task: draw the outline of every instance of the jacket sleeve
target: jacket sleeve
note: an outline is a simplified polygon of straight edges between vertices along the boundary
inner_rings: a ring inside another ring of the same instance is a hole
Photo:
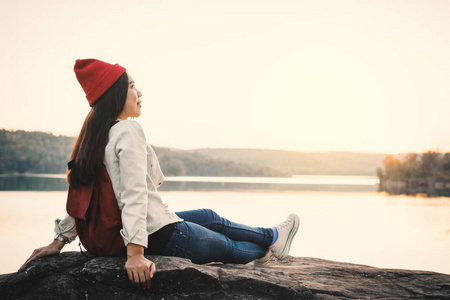
[[[147,145],[144,133],[142,127],[136,121],[126,121],[120,124],[124,128],[119,133],[118,140],[115,149],[116,154],[119,160],[120,182],[120,200],[123,205],[121,215],[123,228],[121,232],[125,245],[129,243],[137,244],[146,247],[148,242],[147,221],[147,184],[146,180],[147,176],[147,153],[146,151]]]
[[[59,219],[55,219],[55,225],[54,229],[55,233],[61,234],[68,238],[71,243],[75,238],[76,238],[77,234],[75,223],[75,219],[71,216],[70,215],[66,215],[66,216],[63,220]]]

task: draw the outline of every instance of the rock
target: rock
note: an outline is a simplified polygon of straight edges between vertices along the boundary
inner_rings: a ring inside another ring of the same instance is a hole
[[[124,266],[125,257],[87,257],[77,252],[64,252],[58,256],[46,257],[30,263],[23,272],[0,275],[0,294],[2,299],[192,299],[276,299],[339,299],[362,298],[378,299],[385,298],[393,299],[416,298],[450,298],[450,275],[441,274],[432,272],[382,269],[359,265],[329,261],[315,258],[301,258],[289,257],[282,261],[274,260],[264,267],[256,267],[252,263],[245,265],[224,264],[206,265],[196,265],[185,259],[173,257],[147,256],[157,265],[157,272],[152,280],[152,289],[142,290],[135,287],[129,282]]]

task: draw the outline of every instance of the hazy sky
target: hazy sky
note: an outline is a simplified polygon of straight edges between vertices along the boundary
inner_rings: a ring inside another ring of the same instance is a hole
[[[132,75],[143,94],[143,114],[138,120],[144,127],[150,144],[188,149],[203,147],[239,147],[283,149],[306,151],[347,150],[369,152],[401,152],[450,149],[450,1],[337,1],[232,0],[132,1],[0,0],[0,63],[1,67],[0,128],[47,131],[56,134],[77,135],[89,108],[84,94],[73,73],[73,66],[76,58],[95,58],[125,66]]]

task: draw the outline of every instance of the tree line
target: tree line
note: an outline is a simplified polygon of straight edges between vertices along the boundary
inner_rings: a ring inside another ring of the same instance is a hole
[[[275,177],[281,175],[269,167],[252,164],[239,163],[228,160],[213,158],[194,152],[193,153],[185,151],[174,151],[167,148],[153,147],[158,157],[163,173],[167,176],[234,176],[257,177]]]
[[[0,174],[23,173],[65,174],[75,140],[73,137],[59,136],[44,132],[10,131],[4,129],[0,129]],[[185,151],[175,151],[167,148],[153,147],[158,156],[163,173],[168,176],[275,176],[280,175],[267,167],[252,164],[238,163],[229,160],[223,160]]]
[[[442,153],[435,151],[430,151],[421,154],[411,153],[398,157],[391,155],[387,155],[383,161],[384,169],[378,167],[377,172],[380,182],[380,190],[396,194],[402,193],[407,194],[413,194],[424,193],[429,196],[442,195],[450,195],[450,153]]]
[[[395,181],[403,179],[406,170],[403,163],[395,157],[378,154],[343,152],[321,152],[315,153],[292,151],[253,149],[213,149],[177,150],[160,147],[154,147],[160,162],[161,168],[166,176],[232,176],[265,177],[289,177],[296,174],[305,175],[374,175],[374,171],[377,167],[382,165],[383,157],[386,171],[382,170],[381,179]],[[40,132],[29,132],[21,130],[13,131],[0,129],[0,174],[21,173],[36,173],[61,174],[65,173],[75,139],[74,137],[56,136],[50,133]],[[425,161],[429,160],[426,154]],[[420,160],[417,156],[417,164]]]
[[[60,136],[56,136],[52,134],[43,132],[29,132],[21,130],[15,131],[10,131],[2,129],[0,131],[0,174],[11,173],[39,173],[58,174],[65,173],[67,165],[75,139],[71,137]]]

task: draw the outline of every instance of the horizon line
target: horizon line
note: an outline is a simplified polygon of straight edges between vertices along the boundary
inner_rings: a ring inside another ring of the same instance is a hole
[[[211,149],[220,150],[254,150],[277,151],[293,152],[310,153],[344,153],[367,154],[394,155],[394,156],[399,155],[411,153],[422,154],[430,151],[440,153],[449,153],[450,151],[447,150],[441,151],[439,146],[434,148],[434,150],[430,149],[423,151],[413,151],[391,152],[366,151],[350,150],[349,149],[343,150],[303,150],[288,148],[256,148],[243,146],[241,147],[230,147],[214,146],[198,147],[192,148],[192,147],[166,146],[156,145],[152,143],[148,143],[152,146],[158,148],[164,148],[172,150],[183,151],[190,151]],[[77,138],[77,136],[73,136],[64,134],[59,134],[49,131],[36,130],[16,129],[4,128],[3,126],[0,130],[11,131],[20,131],[32,133],[44,133],[59,137]]]

